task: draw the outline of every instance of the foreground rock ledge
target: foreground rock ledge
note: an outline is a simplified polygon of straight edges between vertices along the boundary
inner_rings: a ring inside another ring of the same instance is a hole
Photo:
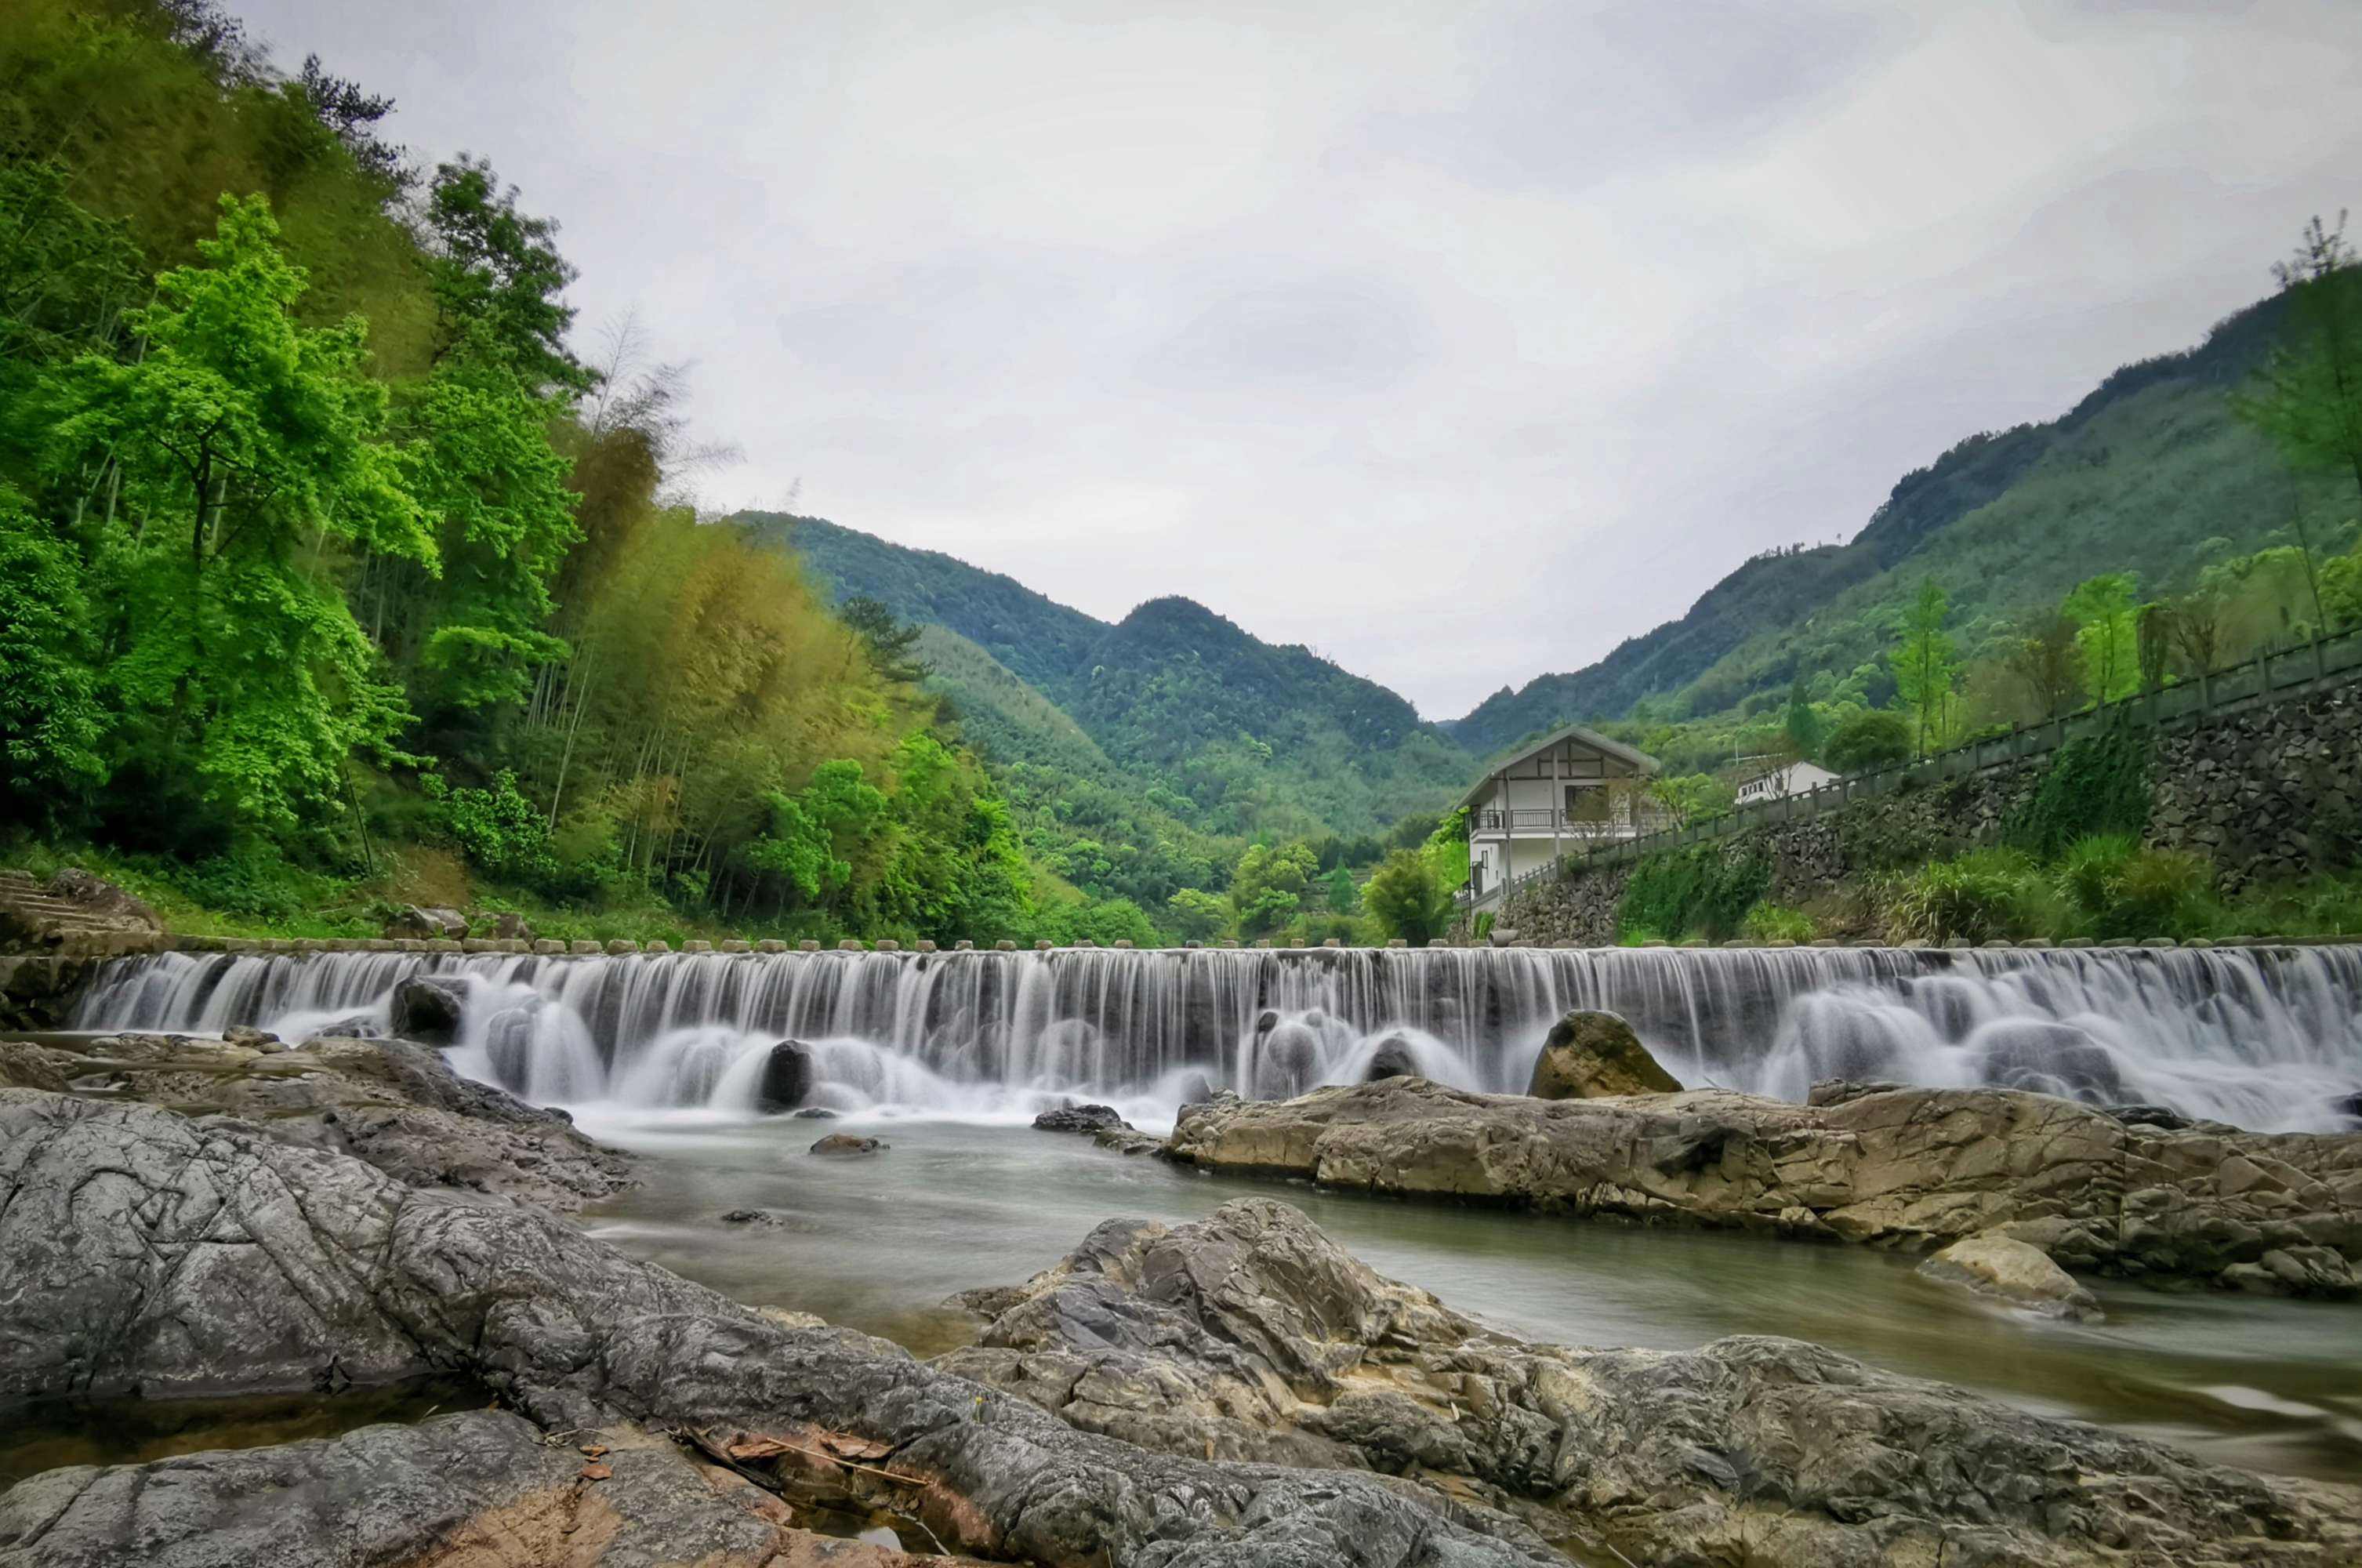
[[[1611,1099],[1543,1100],[1459,1091],[1419,1078],[1325,1088],[1286,1102],[1249,1102],[1229,1096],[1186,1109],[1166,1148],[1171,1157],[1210,1168],[1299,1176],[1328,1185],[1400,1194],[1478,1198],[1586,1216],[1752,1229],[1925,1250],[1989,1231],[2033,1244],[2066,1267],[2331,1297],[2353,1296],[2362,1251],[2362,1134],[2254,1134],[2205,1126],[2178,1131],[2124,1121],[2070,1100],[2006,1089],[1876,1088],[1830,1104],[1801,1105],[1716,1090]]]
[[[1489,1535],[1379,1478],[1180,1458],[1079,1431],[1032,1405],[922,1364],[892,1346],[844,1331],[789,1326],[619,1253],[538,1209],[414,1188],[344,1154],[280,1143],[244,1123],[23,1089],[0,1090],[0,1402],[47,1396],[321,1388],[444,1369],[474,1375],[550,1439],[623,1427],[671,1435],[770,1489],[913,1516],[948,1551],[1057,1565],[1247,1568],[1251,1563],[1439,1568],[1551,1561],[1537,1543]],[[176,1478],[209,1455],[127,1467],[0,1495],[0,1564],[247,1562],[222,1537],[224,1504],[175,1509]],[[306,1506],[304,1467],[283,1450],[266,1450],[237,1507],[281,1531],[270,1562],[423,1562],[405,1508]],[[453,1563],[722,1562],[686,1539],[678,1549],[602,1547],[577,1554],[452,1556]]]
[[[991,1318],[978,1342],[939,1364],[1031,1398],[1080,1427],[1168,1452],[1385,1472],[1514,1513],[1584,1561],[1817,1568],[1827,1565],[2350,1563],[2362,1550],[2362,1491],[2257,1476],[2075,1422],[2044,1419],[1945,1385],[1885,1375],[1824,1348],[1788,1339],[1733,1336],[1687,1353],[1569,1349],[1495,1336],[1423,1291],[1376,1275],[1286,1204],[1246,1198],[1191,1225],[1111,1220],[1027,1286],[955,1298]]]

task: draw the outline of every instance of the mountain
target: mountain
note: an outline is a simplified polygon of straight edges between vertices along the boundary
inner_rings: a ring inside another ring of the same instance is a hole
[[[2058,420],[1971,436],[1899,482],[1858,535],[1843,546],[1770,553],[1750,559],[1709,589],[1683,616],[1624,643],[1594,665],[1503,690],[1444,729],[1478,756],[1570,721],[1624,717],[1643,699],[1670,699],[1670,712],[1705,715],[1785,690],[1794,674],[1845,673],[1871,659],[1891,641],[1893,623],[1923,578],[1933,577],[1950,594],[1956,633],[1970,652],[2031,611],[2054,605],[2074,583],[2098,572],[2134,569],[2149,592],[2180,584],[2216,540],[2244,551],[2259,547],[2289,521],[2292,491],[2287,469],[2261,437],[2234,420],[2224,397],[2260,364],[2278,329],[2283,302],[2276,296],[2225,319],[2197,348],[2123,367]],[[2348,516],[2351,505],[2327,480],[2299,495],[2325,520]]]
[[[935,688],[950,700],[968,737],[998,766],[1065,776],[1124,791],[1182,834],[1221,842],[1262,834],[1351,837],[1375,833],[1408,812],[1439,810],[1469,780],[1474,765],[1464,750],[1398,695],[1298,646],[1268,644],[1192,600],[1153,598],[1113,624],[1056,602],[1010,579],[936,552],[906,547],[820,519],[747,512],[734,520],[762,541],[794,553],[838,601],[866,595],[926,629],[920,645]]]

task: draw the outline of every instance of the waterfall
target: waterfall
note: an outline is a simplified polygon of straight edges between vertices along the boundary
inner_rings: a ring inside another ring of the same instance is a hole
[[[385,1032],[396,985],[424,977],[464,993],[454,1065],[540,1102],[751,1111],[770,1046],[786,1038],[805,1043],[815,1066],[811,1102],[845,1110],[889,1107],[983,1115],[1021,1114],[1066,1096],[1108,1099],[1151,1119],[1218,1086],[1264,1099],[1362,1077],[1383,1048],[1442,1083],[1491,1091],[1522,1091],[1549,1026],[1570,1008],[1617,1011],[1681,1079],[1798,1099],[1820,1077],[2026,1088],[2105,1104],[2148,1103],[2259,1130],[2331,1130],[2353,1126],[2352,1098],[2362,1087],[2362,946],[2202,949],[1375,949],[716,954],[620,956],[425,954],[164,955],[112,960],[78,1005],[81,1029],[210,1032],[244,1022],[297,1040],[324,1032]]]

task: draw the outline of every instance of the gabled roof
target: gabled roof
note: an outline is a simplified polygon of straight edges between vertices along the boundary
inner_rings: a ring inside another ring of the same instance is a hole
[[[1570,739],[1628,763],[1641,773],[1660,772],[1661,765],[1652,756],[1611,739],[1580,724],[1570,724],[1536,741],[1517,753],[1496,761],[1474,785],[1455,803],[1455,808],[1473,805],[1503,770],[1530,759]]]

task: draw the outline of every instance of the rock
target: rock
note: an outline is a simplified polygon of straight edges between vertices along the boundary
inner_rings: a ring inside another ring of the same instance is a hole
[[[1656,1062],[1624,1019],[1608,1011],[1572,1010],[1551,1028],[1534,1066],[1527,1094],[1543,1099],[1592,1099],[1680,1091],[1682,1086]]]
[[[635,1165],[631,1157],[602,1148],[574,1129],[565,1112],[531,1106],[495,1088],[458,1077],[436,1051],[407,1041],[319,1037],[268,1055],[204,1039],[134,1034],[99,1037],[50,1053],[67,1077],[99,1080],[119,1098],[166,1104],[193,1113],[245,1117],[281,1142],[352,1155],[408,1184],[465,1190],[568,1210],[634,1185]]]
[[[414,940],[464,940],[469,933],[467,919],[459,911],[443,907],[413,906],[404,906],[384,927],[381,933],[385,938]]]
[[[1164,1140],[1152,1134],[1138,1131],[1125,1123],[1098,1129],[1090,1134],[1097,1146],[1131,1156],[1162,1152]]]
[[[537,933],[524,916],[513,911],[500,911],[493,913],[479,913],[465,918],[468,933],[473,936],[502,941],[520,940],[529,942],[535,940]]]
[[[771,1047],[763,1067],[756,1092],[758,1109],[767,1112],[780,1112],[802,1107],[817,1079],[816,1065],[810,1046],[792,1039],[780,1041]]]
[[[1255,1021],[1253,1033],[1259,1038],[1270,1032],[1280,1021],[1279,1015],[1276,1010],[1265,1009],[1259,1013]]]
[[[1473,1528],[1473,1509],[1434,1503],[1373,1477],[1236,1465],[1126,1447],[851,1331],[789,1327],[612,1248],[546,1211],[416,1190],[340,1154],[282,1144],[236,1121],[192,1121],[158,1108],[0,1089],[0,1399],[326,1387],[435,1371],[475,1377],[534,1428],[459,1458],[415,1428],[370,1428],[372,1463],[311,1465],[320,1443],[188,1456],[116,1471],[62,1470],[0,1495],[0,1562],[207,1564],[593,1562],[607,1519],[576,1487],[566,1518],[597,1524],[590,1537],[504,1559],[494,1539],[471,1556],[444,1550],[471,1509],[427,1491],[367,1491],[378,1476],[457,1488],[540,1484],[524,1447],[558,1457],[578,1480],[586,1435],[662,1430],[794,1500],[913,1515],[946,1549],[1002,1561],[1209,1568],[1336,1563],[1359,1568],[1480,1568],[1558,1562],[1531,1540]],[[694,1537],[606,1560],[755,1565]],[[629,1445],[598,1461],[624,1481]],[[344,1531],[323,1544],[315,1514]],[[303,1476],[281,1494],[270,1475]]]
[[[1896,1088],[1814,1107],[1712,1089],[1618,1099],[1555,1100],[1469,1093],[1413,1077],[1321,1089],[1280,1104],[1222,1097],[1184,1111],[1166,1149],[1173,1159],[1207,1167],[1301,1176],[1327,1185],[1395,1194],[1476,1198],[1601,1218],[1688,1223],[1929,1250],[1999,1227],[2072,1269],[2211,1280],[2274,1249],[2319,1248],[2335,1261],[2300,1273],[2310,1294],[2351,1295],[2362,1250],[2362,1133],[2246,1133],[2203,1126],[2182,1132],[2120,1122],[2092,1108],[2052,1096],[2002,1089]]]
[[[66,1076],[42,1048],[26,1042],[0,1040],[0,1088],[20,1088],[64,1093],[68,1087]]]
[[[1192,1072],[1184,1077],[1179,1091],[1179,1104],[1185,1107],[1210,1100],[1217,1091],[1210,1078],[1201,1072]]]
[[[870,1154],[885,1151],[891,1146],[879,1138],[843,1133],[825,1135],[810,1146],[809,1153],[816,1155],[842,1157]]]
[[[2340,1097],[2332,1101],[2332,1107],[2337,1113],[2358,1120],[2362,1120],[2362,1091]]]
[[[723,1222],[736,1224],[760,1223],[775,1224],[778,1222],[776,1218],[759,1209],[739,1209],[723,1213],[721,1217]]]
[[[2033,1019],[2006,1019],[1980,1029],[1973,1043],[1981,1046],[1984,1081],[2000,1087],[2026,1089],[2100,1104],[2122,1101],[2125,1089],[2114,1055],[2084,1032],[2070,1025]]]
[[[1418,1063],[1407,1040],[1397,1034],[1389,1036],[1379,1043],[1363,1076],[1365,1081],[1377,1081],[1383,1078],[1420,1076]]]
[[[954,1562],[801,1531],[778,1498],[655,1433],[623,1423],[553,1443],[532,1422],[511,1413],[484,1410],[435,1417],[412,1426],[370,1425],[336,1439],[180,1455],[142,1465],[71,1467],[37,1475],[0,1498],[0,1562],[83,1567],[135,1562],[163,1568],[311,1568],[321,1563],[399,1562],[427,1568],[641,1568],[658,1562],[694,1562],[715,1568],[907,1568]]]
[[[2041,1315],[2094,1320],[2103,1317],[2096,1298],[2036,1246],[1997,1232],[1985,1232],[1950,1244],[1920,1264],[1919,1273],[1934,1280],[1957,1285]]]
[[[835,1119],[841,1114],[837,1111],[824,1107],[803,1107],[790,1113],[794,1119],[818,1120],[824,1119]]]
[[[1120,1117],[1112,1107],[1098,1104],[1076,1105],[1069,1104],[1043,1111],[1033,1120],[1032,1126],[1037,1130],[1067,1132],[1095,1132],[1102,1129],[1129,1130],[1131,1125]]]
[[[976,1345],[940,1357],[937,1365],[1040,1403],[1082,1430],[1119,1437],[1150,1450],[1341,1473],[1364,1469],[1408,1478],[1435,1496],[1520,1519],[1582,1562],[1798,1568],[1907,1563],[2032,1564],[2334,1563],[2362,1544],[2362,1490],[2271,1478],[2205,1464],[2164,1445],[2031,1414],[1951,1386],[1889,1375],[1797,1340],[1741,1335],[1683,1353],[1579,1349],[1524,1342],[1485,1329],[1425,1292],[1375,1275],[1285,1203],[1250,1198],[1183,1227],[1109,1220],[1057,1264],[1015,1290],[967,1292],[955,1303],[989,1315]]]
[[[464,983],[447,977],[411,976],[395,985],[389,1005],[389,1028],[394,1037],[436,1045],[450,1044],[460,1027],[466,995]]]
[[[48,952],[30,955],[0,954],[0,1029],[40,1032],[64,1028],[70,1023],[73,1003],[96,971],[100,961],[93,956]]]
[[[21,871],[0,872],[0,952],[98,956],[155,946],[164,929],[160,919],[144,901],[84,869],[71,867],[58,871],[46,884],[36,883],[30,874]]]
[[[1319,1035],[1302,1022],[1282,1021],[1263,1037],[1253,1057],[1253,1092],[1264,1099],[1283,1099],[1301,1092],[1313,1084],[1319,1068]]]
[[[1832,1078],[1816,1081],[1809,1087],[1806,1104],[1815,1107],[1832,1107],[1868,1096],[1891,1092],[1906,1087],[1897,1083]]]
[[[254,1027],[243,1025],[231,1025],[224,1029],[222,1035],[225,1043],[258,1050],[270,1051],[286,1049],[285,1044],[277,1034]]]
[[[81,912],[127,932],[152,933],[163,932],[163,922],[153,908],[120,888],[81,867],[65,867],[53,874],[45,890],[49,897],[73,904]]]
[[[2100,1107],[2103,1113],[2121,1122],[2145,1124],[2167,1131],[2185,1131],[2196,1125],[2193,1120],[2168,1107],[2144,1104],[2113,1105]]]

